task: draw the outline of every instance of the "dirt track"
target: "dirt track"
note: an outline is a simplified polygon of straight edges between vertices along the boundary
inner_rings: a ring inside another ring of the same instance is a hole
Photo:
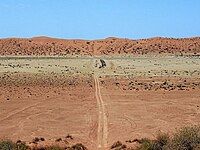
[[[106,149],[115,142],[119,140],[123,142],[130,139],[145,137],[154,138],[158,130],[171,133],[177,128],[189,124],[196,124],[200,122],[199,96],[200,82],[200,61],[199,57],[151,56],[140,56],[124,58],[115,57],[109,58],[102,57],[88,58],[77,58],[37,57],[12,58],[0,57],[0,116],[1,120],[0,125],[1,138],[9,138],[15,140],[21,139],[29,142],[35,137],[45,137],[48,142],[53,142],[60,137],[64,140],[66,135],[71,134],[74,140],[66,139],[69,144],[80,142],[87,146],[90,150],[99,149]],[[99,68],[99,59],[104,59],[106,63],[106,68]]]
[[[108,134],[108,127],[107,114],[105,108],[105,104],[102,98],[100,88],[98,76],[95,75],[94,77],[95,85],[95,94],[97,101],[99,111],[98,128],[98,140],[97,138],[98,144],[98,149],[100,150],[104,150],[108,148],[108,144],[107,146],[108,140],[107,142]]]

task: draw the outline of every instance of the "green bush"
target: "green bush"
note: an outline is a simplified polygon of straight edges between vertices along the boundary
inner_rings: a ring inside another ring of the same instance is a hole
[[[163,133],[159,133],[156,138],[155,140],[151,140],[147,138],[144,138],[138,141],[140,144],[140,146],[136,149],[141,150],[164,150],[169,141],[169,137],[168,135]]]
[[[184,127],[178,130],[177,131],[175,134],[173,134],[171,138],[166,134],[159,134],[154,141],[146,138],[139,140],[136,141],[140,144],[137,150],[200,150],[200,126],[193,126],[191,127]]]
[[[28,148],[28,147],[25,143],[21,142],[19,143],[15,143],[9,140],[3,140],[1,141],[0,142],[0,150],[27,150]]]
[[[166,147],[170,140],[169,135],[164,133],[159,133],[156,138],[156,140],[154,140],[153,145],[153,150],[162,150],[166,149]]]
[[[16,148],[16,144],[9,140],[3,140],[1,141],[0,142],[0,150],[14,150]]]
[[[200,150],[200,126],[193,126],[191,127],[186,127],[182,128],[175,133],[172,138],[167,148],[170,150],[196,150],[196,149]]]
[[[153,150],[153,141],[147,138],[144,138],[139,141],[140,145],[137,149],[138,150]]]
[[[16,150],[27,150],[29,148],[25,143],[21,142],[19,143],[17,143],[15,147]]]
[[[27,150],[31,148],[29,147],[25,144],[26,143],[20,141],[20,140],[15,143],[10,140],[4,140],[0,141],[0,150]],[[73,146],[64,148],[59,146],[55,145],[52,146],[39,148],[35,147],[32,149],[39,150],[66,150],[64,149],[69,150],[87,150],[87,149],[83,144],[79,143],[74,145]]]

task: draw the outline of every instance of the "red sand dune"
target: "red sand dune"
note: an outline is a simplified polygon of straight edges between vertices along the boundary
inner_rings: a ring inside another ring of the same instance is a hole
[[[132,55],[143,54],[157,53],[184,54],[188,53],[191,54],[200,54],[200,37],[175,39],[173,38],[155,38],[136,40],[125,39],[115,38],[108,38],[100,40],[74,40],[58,39],[46,37],[37,37],[33,38],[16,38],[0,39],[0,55],[68,55],[66,54],[75,55],[79,54],[84,55],[100,55],[123,54],[134,54]]]

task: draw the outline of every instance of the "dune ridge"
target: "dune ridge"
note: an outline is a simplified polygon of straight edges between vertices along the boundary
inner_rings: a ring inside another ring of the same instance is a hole
[[[136,40],[126,39],[111,37],[105,39],[95,40],[91,40],[71,39],[73,40],[65,39],[59,39],[42,36],[41,37],[25,38],[12,38],[0,39],[0,56],[13,55],[19,56],[24,55],[36,55],[38,56],[43,55],[47,56],[51,55],[52,56],[56,55],[60,56],[71,55],[83,55],[87,56],[100,55],[123,55],[128,54],[133,55],[152,54],[150,53],[157,54],[172,54],[172,55],[176,54],[180,55],[185,54],[200,55],[200,37],[186,38],[181,38],[177,39],[173,38],[164,38],[158,37],[146,39],[142,39]]]

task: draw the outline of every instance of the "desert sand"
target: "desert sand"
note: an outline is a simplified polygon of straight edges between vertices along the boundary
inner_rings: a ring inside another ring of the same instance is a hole
[[[138,40],[124,39],[116,38],[112,37],[100,40],[74,40],[58,39],[46,37],[36,37],[34,38],[25,39],[21,38],[14,38],[0,39],[0,55],[18,55],[16,56],[25,55],[56,55],[60,56],[73,55],[84,55],[88,56],[99,55],[125,55],[129,54],[131,55],[156,54],[173,54],[180,55],[187,54],[200,55],[200,37],[176,39],[156,37],[158,38],[142,39]]]
[[[171,134],[178,128],[188,125],[192,125],[199,124],[200,120],[200,38],[177,39],[159,38],[136,40],[109,38],[102,40],[91,41],[81,40],[72,40],[56,39],[44,37],[26,39],[0,39],[0,46],[0,139],[23,140],[30,146],[37,146],[55,144],[69,146],[78,143],[82,143],[90,150],[108,150],[115,141],[121,141],[131,147],[136,146],[125,141],[146,137],[154,139],[158,132],[165,132]],[[35,142],[31,141],[36,137],[45,138],[45,141]],[[101,60],[107,65],[103,66]]]

